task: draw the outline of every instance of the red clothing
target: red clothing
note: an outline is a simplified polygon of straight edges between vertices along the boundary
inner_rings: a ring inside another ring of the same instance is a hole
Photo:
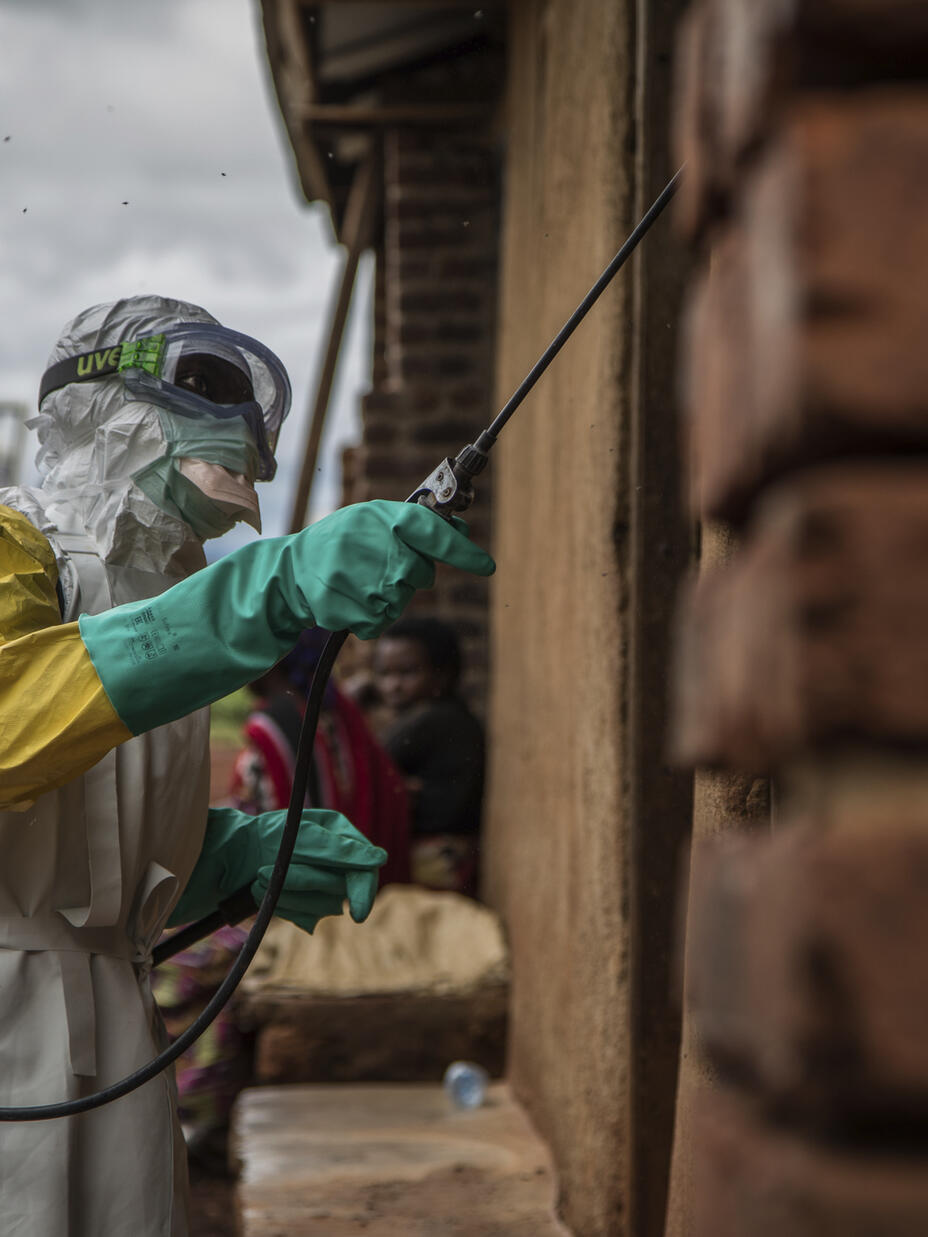
[[[386,850],[389,858],[381,871],[381,884],[410,881],[408,804],[404,781],[392,761],[372,735],[358,706],[336,688],[331,689],[320,720],[314,751],[318,788],[318,804],[342,813],[373,842]],[[242,810],[260,812],[288,807],[302,707],[291,694],[261,704],[249,717],[244,728],[245,744],[234,765],[230,801]]]

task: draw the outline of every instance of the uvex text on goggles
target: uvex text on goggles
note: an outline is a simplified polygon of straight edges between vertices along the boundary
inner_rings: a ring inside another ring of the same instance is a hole
[[[242,418],[253,434],[259,455],[258,480],[270,480],[276,471],[275,449],[281,423],[289,410],[291,394],[289,381],[281,361],[268,349],[255,339],[217,325],[186,323],[154,335],[123,341],[86,353],[65,358],[45,370],[40,386],[39,407],[48,394],[73,382],[89,382],[119,374],[124,383],[128,399],[147,401],[184,417]]]

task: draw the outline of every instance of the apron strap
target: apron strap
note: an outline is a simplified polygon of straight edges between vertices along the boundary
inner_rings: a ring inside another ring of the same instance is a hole
[[[111,925],[117,921],[122,903],[122,866],[119,840],[116,750],[112,749],[84,775],[84,810],[90,879],[90,900],[86,907],[61,908],[60,912],[74,927],[97,927]],[[78,578],[78,587],[64,621],[73,621],[82,606],[87,612],[96,613],[111,608],[113,599],[105,566],[94,541],[85,534],[54,532],[54,539],[67,554]]]
[[[58,954],[67,1024],[71,1072],[77,1076],[92,1077],[96,1075],[96,1027],[95,1004],[90,966],[91,955],[77,952],[67,952]]]

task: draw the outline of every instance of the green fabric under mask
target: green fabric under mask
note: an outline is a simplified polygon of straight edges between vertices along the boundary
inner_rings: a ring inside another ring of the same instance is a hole
[[[180,518],[202,539],[217,537],[230,530],[240,518],[224,510],[180,472],[177,462],[183,458],[193,458],[224,467],[254,481],[258,467],[258,453],[248,426],[240,418],[182,417],[159,408],[158,413],[166,443],[166,454],[133,476],[133,481],[160,510]]]

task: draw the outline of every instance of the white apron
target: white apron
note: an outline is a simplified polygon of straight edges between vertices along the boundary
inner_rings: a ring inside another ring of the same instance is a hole
[[[40,798],[26,811],[0,813],[0,1106],[51,1104],[98,1091],[149,1061],[166,1041],[148,983],[152,947],[202,848],[209,796],[208,708],[120,745],[80,778]],[[115,1102],[77,1117],[19,1124],[0,1123],[0,1234],[4,1237],[186,1237],[186,1157],[175,1106],[172,1070]],[[176,580],[163,575],[106,565],[87,536],[45,530],[68,577],[66,620],[160,593]]]

